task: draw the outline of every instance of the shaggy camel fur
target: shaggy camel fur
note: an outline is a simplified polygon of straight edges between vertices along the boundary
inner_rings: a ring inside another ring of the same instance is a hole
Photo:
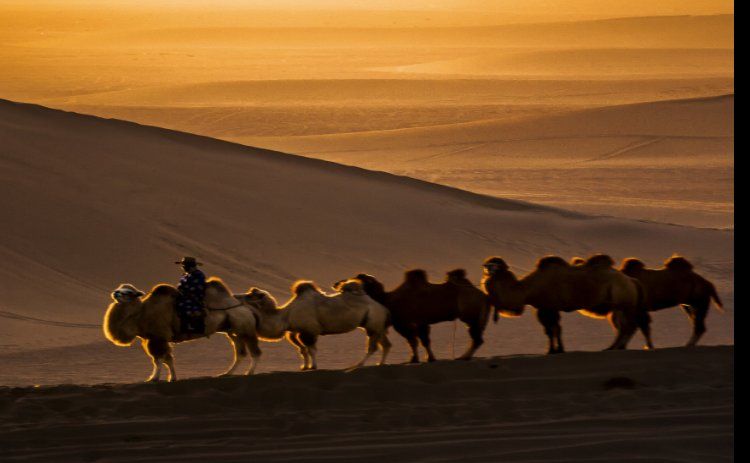
[[[650,336],[650,319],[645,309],[644,291],[639,282],[619,272],[612,267],[614,261],[607,255],[596,255],[583,262],[572,265],[560,257],[550,256],[540,259],[535,270],[520,280],[512,273],[504,260],[499,257],[488,258],[484,263],[485,274],[482,284],[497,312],[516,316],[522,314],[525,306],[530,305],[537,309],[537,318],[543,326],[549,341],[548,353],[563,353],[564,349],[561,337],[560,312],[580,311],[584,314],[598,318],[608,317],[617,332],[617,337],[608,349],[624,349],[638,327],[643,331],[649,349],[653,348]]]
[[[469,360],[483,343],[483,333],[486,327],[490,311],[490,306],[486,295],[472,284],[461,268],[447,273],[446,281],[440,284],[429,283],[425,270],[417,270],[406,271],[403,283],[392,291],[386,292],[384,286],[374,276],[359,273],[355,278],[363,282],[364,289],[368,295],[385,306],[390,310],[394,329],[407,340],[412,352],[409,363],[419,363],[418,343],[421,342],[427,354],[427,361],[435,361],[435,356],[431,349],[430,332],[430,324],[458,319],[468,325],[471,343],[467,350],[458,359]]]
[[[700,338],[706,331],[705,321],[712,298],[719,308],[723,307],[714,285],[709,281],[694,271],[691,263],[683,257],[673,256],[665,261],[663,269],[648,269],[642,261],[634,258],[629,258],[624,260],[620,269],[623,273],[640,281],[644,286],[646,293],[646,303],[648,311],[654,311],[676,306],[681,306],[693,324],[693,333],[687,343],[688,347],[695,346]]]
[[[156,286],[146,295],[131,284],[122,284],[110,294],[113,300],[107,310],[104,319],[103,328],[106,338],[118,346],[129,346],[136,338],[140,338],[144,349],[153,361],[153,372],[147,381],[159,381],[163,363],[168,367],[170,381],[177,380],[172,353],[172,344],[200,338],[219,332],[226,334],[233,346],[235,355],[233,364],[224,374],[232,374],[242,358],[246,357],[249,349],[251,357],[250,366],[246,374],[252,374],[261,354],[256,333],[256,317],[252,309],[236,299],[219,278],[211,278],[207,281],[205,302],[208,312],[206,319],[206,329],[204,334],[183,335],[180,331],[180,321],[175,309],[175,303],[178,292],[173,286],[162,284]]]
[[[284,305],[279,307],[272,295],[266,291],[252,287],[245,295],[239,296],[247,303],[256,307],[259,315],[259,333],[263,339],[278,339],[286,333],[288,339],[297,349],[303,361],[302,370],[317,369],[317,340],[319,336],[346,333],[362,327],[367,334],[367,349],[364,357],[351,368],[361,367],[380,347],[382,355],[379,365],[384,364],[391,344],[387,337],[387,331],[389,315],[387,309],[366,295],[362,288],[362,283],[353,279],[336,284],[335,288],[338,292],[332,295],[325,294],[312,281],[297,281],[292,288],[293,297]]]

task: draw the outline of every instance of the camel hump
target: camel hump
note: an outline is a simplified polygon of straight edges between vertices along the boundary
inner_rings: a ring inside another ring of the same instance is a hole
[[[684,257],[675,255],[666,260],[664,265],[667,269],[677,271],[690,271],[693,269],[693,265]]]
[[[493,266],[500,270],[509,270],[509,267],[505,261],[500,257],[494,256],[486,259],[483,263],[483,267],[488,267]]]
[[[628,274],[633,273],[641,271],[645,268],[645,263],[637,258],[628,258],[623,261],[621,268],[621,272]]]
[[[206,289],[211,288],[228,293],[230,293],[229,289],[222,279],[218,277],[213,276],[206,279]]]
[[[158,284],[152,288],[149,294],[151,296],[161,297],[170,296],[175,296],[178,294],[178,290],[174,287],[170,285],[166,284]]]
[[[450,271],[446,273],[447,279],[450,280],[462,281],[467,279],[466,270],[464,269],[458,268],[460,269],[455,269]]]
[[[564,259],[558,256],[546,256],[542,258],[537,262],[537,268],[541,270],[547,269],[547,268],[555,266],[562,266],[567,267],[569,266],[568,262]]]
[[[300,280],[295,282],[292,287],[292,291],[295,295],[299,296],[305,293],[312,291],[317,293],[321,293],[321,291],[317,285],[313,282],[308,280]]]
[[[570,265],[577,266],[583,265],[587,262],[586,261],[584,258],[577,256],[575,257],[573,257],[570,261]]]
[[[592,256],[586,261],[585,266],[595,268],[608,268],[614,266],[615,262],[610,255],[602,254],[597,254]]]
[[[350,279],[345,281],[339,282],[336,286],[337,290],[342,293],[352,294],[356,294],[360,295],[365,294],[364,292],[363,285],[361,281],[357,279]]]
[[[415,269],[405,272],[405,282],[413,284],[427,284],[428,280],[426,271],[422,269]]]

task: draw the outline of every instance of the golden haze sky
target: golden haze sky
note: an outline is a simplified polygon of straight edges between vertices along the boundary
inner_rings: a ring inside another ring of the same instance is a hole
[[[271,18],[269,25],[315,25],[321,18],[314,15],[298,15],[315,11],[328,14],[333,10],[338,13],[336,18],[328,18],[327,24],[335,19],[335,23],[348,26],[365,25],[388,25],[387,13],[393,13],[394,25],[450,25],[453,21],[467,26],[473,22],[484,25],[514,22],[537,22],[635,16],[670,15],[700,15],[733,13],[733,2],[728,0],[616,0],[612,1],[590,0],[432,0],[423,1],[379,0],[222,0],[215,1],[199,0],[101,0],[37,0],[32,2],[15,0],[0,0],[0,15],[7,16],[11,11],[44,12],[59,10],[98,10],[105,16],[115,10],[145,11],[150,10],[170,10],[174,12],[205,11],[209,16],[193,18],[197,21],[213,20],[224,11],[234,10],[259,11],[278,11],[281,15]],[[375,12],[374,17],[361,16],[362,12]],[[9,21],[2,21],[2,27],[9,27]],[[263,15],[263,21],[269,20],[269,16]],[[301,24],[305,19],[313,24]]]

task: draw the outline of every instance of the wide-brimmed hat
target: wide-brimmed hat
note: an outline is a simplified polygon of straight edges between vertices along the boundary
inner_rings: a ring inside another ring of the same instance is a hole
[[[181,259],[181,260],[174,262],[176,264],[188,266],[194,266],[203,265],[202,263],[197,261],[195,257],[186,256]]]

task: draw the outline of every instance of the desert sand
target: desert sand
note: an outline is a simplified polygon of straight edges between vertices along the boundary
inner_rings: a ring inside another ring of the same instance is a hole
[[[579,211],[709,227],[733,227],[733,204],[734,94],[707,98],[672,100],[559,111],[545,114],[394,130],[367,131],[344,134],[254,138],[233,137],[238,141],[427,180],[504,198],[520,199]]]
[[[419,180],[235,144],[184,133],[4,101],[0,105],[0,137],[7,142],[2,157],[3,245],[0,249],[2,323],[0,330],[4,365],[14,365],[0,373],[0,383],[16,385],[140,380],[147,374],[148,362],[138,348],[118,349],[104,342],[99,326],[112,289],[124,281],[146,290],[160,281],[175,282],[180,274],[172,263],[178,255],[198,255],[208,275],[219,275],[237,292],[254,285],[272,291],[282,302],[289,294],[289,285],[298,278],[312,279],[326,287],[339,279],[364,271],[378,276],[390,287],[399,282],[405,269],[423,267],[439,282],[447,270],[462,266],[478,284],[484,257],[501,254],[520,275],[531,269],[540,255],[557,254],[568,257],[606,251],[618,260],[635,254],[655,266],[677,251],[689,257],[703,274],[717,284],[728,313],[711,313],[705,344],[733,344],[733,231],[679,226],[581,214],[524,202],[480,195]],[[543,352],[546,342],[532,314],[518,319],[505,319],[490,328],[481,355]],[[221,336],[178,348],[178,369],[183,377],[220,373],[227,365],[231,354]],[[613,335],[605,322],[569,313],[563,323],[570,350],[597,350],[606,346]],[[321,367],[336,368],[352,365],[361,351],[350,346],[364,342],[360,332],[323,339],[320,351]],[[678,309],[656,313],[654,325],[656,346],[680,346],[687,340],[691,328]],[[285,343],[264,343],[265,355],[259,371],[298,368],[293,349]],[[453,339],[453,323],[436,327],[436,354],[448,359],[466,343],[465,330],[459,326]],[[395,336],[394,363],[405,359],[405,343]]]
[[[3,98],[162,127],[409,176],[503,198],[520,199],[583,212],[714,228],[733,228],[732,102],[722,97],[734,93],[734,30],[731,3],[716,1],[634,6],[633,2],[608,2],[606,12],[592,1],[576,7],[567,2],[524,3],[509,10],[490,2],[462,7],[431,4],[430,12],[398,11],[368,10],[368,6],[327,15],[299,7],[290,15],[255,10],[224,12],[198,7],[175,10],[164,6],[102,9],[72,5],[58,10],[8,5],[15,27],[0,28],[0,85]],[[716,105],[662,102],[718,97]],[[594,123],[602,110],[608,114],[607,125]],[[725,128],[719,133],[703,128],[704,124]],[[611,17],[626,9],[632,11],[625,17]],[[663,113],[680,116],[677,120],[659,116]],[[635,116],[642,125],[627,125]],[[636,174],[643,182],[630,181]]]
[[[204,378],[163,384],[74,386],[69,385],[35,388],[0,388],[0,440],[4,461],[260,461],[396,461],[621,462],[644,461],[677,462],[733,462],[733,347],[670,348],[654,352],[569,353],[561,356],[516,356],[481,359],[470,362],[438,362],[430,365],[370,367],[352,372],[328,371],[262,374],[252,378]]]

